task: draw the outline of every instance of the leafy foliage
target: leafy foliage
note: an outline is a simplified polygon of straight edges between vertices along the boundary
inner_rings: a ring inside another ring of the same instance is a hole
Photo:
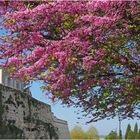
[[[135,137],[134,133],[131,129],[128,134],[127,139],[134,139]]]
[[[70,133],[71,137],[71,139],[85,139],[86,135],[85,137],[85,133],[80,126],[75,126],[71,131]]]
[[[71,133],[70,131],[71,139],[90,139],[99,140],[99,135],[96,129],[97,128],[91,127],[86,131],[85,130],[84,132],[80,126],[75,126],[71,131]]]
[[[122,133],[121,129],[120,131],[119,129],[119,139],[122,139],[123,138]]]
[[[99,140],[99,135],[97,130],[95,129],[97,128],[91,127],[86,131],[86,139],[90,139]]]
[[[111,131],[105,138],[105,139],[110,140],[118,139],[118,137],[117,132],[113,131]]]
[[[135,139],[138,139],[136,137],[138,137],[138,124],[136,122],[134,128],[134,133]]]
[[[130,130],[131,132],[131,125],[129,123],[126,130],[125,139],[127,139],[129,132]]]
[[[125,139],[140,139],[140,131],[138,127],[138,125],[139,124],[135,123],[134,130],[131,129],[131,125],[129,123],[126,130]]]
[[[140,49],[139,45],[140,35],[139,31],[140,25],[140,15],[139,13],[140,5],[138,1],[125,1],[121,0],[117,1],[100,1],[96,0],[78,1],[65,1],[61,0],[55,1],[41,1],[0,1],[1,28],[7,31],[7,34],[0,37],[0,57],[3,61],[2,66],[8,68],[12,77],[17,77],[24,81],[35,80],[42,80],[44,83],[42,88],[53,101],[61,100],[63,104],[76,106],[82,108],[85,116],[89,116],[91,118],[88,122],[96,121],[105,118],[115,117],[119,111],[121,118],[132,117],[140,117],[137,111],[140,107],[140,92]]]

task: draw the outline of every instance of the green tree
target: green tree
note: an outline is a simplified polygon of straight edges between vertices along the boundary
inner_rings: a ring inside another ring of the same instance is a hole
[[[122,131],[120,129],[119,134],[119,139],[122,139]]]
[[[131,131],[131,126],[132,125],[128,124],[125,135],[125,139],[127,139],[129,131]]]
[[[138,135],[138,125],[139,124],[135,123],[134,130],[135,139],[138,139],[136,138]]]
[[[118,137],[117,132],[116,132],[112,130],[105,138],[106,139],[112,140],[117,139],[118,139]]]
[[[77,126],[79,125],[76,126],[72,129],[70,133],[71,139],[85,139],[85,133],[82,129],[81,126]]]
[[[138,132],[135,136],[135,139],[140,139],[140,136]]]
[[[128,132],[127,139],[134,139],[135,137],[134,131],[131,130]]]
[[[97,129],[94,127],[90,127],[86,132],[86,138],[84,139],[90,139],[99,140],[99,135]]]
[[[140,128],[138,134],[138,139],[140,139]]]

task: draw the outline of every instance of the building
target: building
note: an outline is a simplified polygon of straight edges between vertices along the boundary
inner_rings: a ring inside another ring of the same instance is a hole
[[[18,79],[9,77],[9,75],[6,70],[7,69],[0,68],[0,84],[10,87],[14,89],[16,89],[26,93],[30,95],[31,95],[31,93],[29,89],[30,88],[27,88],[25,87],[26,83],[22,81],[21,81]]]
[[[10,78],[6,72],[2,69],[0,69],[0,125],[0,138],[4,138],[5,139],[9,138],[14,139],[18,138],[27,139],[70,139],[70,133],[69,135],[68,125],[66,121],[56,118],[53,113],[51,110],[51,106],[35,99],[31,96],[30,92],[24,92],[24,86],[25,84],[17,79],[10,79]]]

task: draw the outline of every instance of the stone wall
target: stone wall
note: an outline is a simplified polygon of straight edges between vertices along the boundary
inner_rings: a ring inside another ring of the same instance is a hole
[[[62,125],[55,121],[54,122],[54,116],[52,112],[51,113],[51,109],[50,105],[45,104],[20,91],[1,85],[0,86],[0,125],[0,138],[20,138],[43,139],[58,139],[60,134],[60,138],[62,134],[62,133],[58,127],[62,127],[68,124],[65,121],[61,120],[61,121],[66,123]],[[67,136],[67,140],[69,136],[70,135]],[[68,131],[68,129],[64,131]]]
[[[54,116],[54,114],[52,114],[54,123],[55,123],[55,125],[58,129],[59,140],[60,139],[70,139],[70,135],[68,127],[67,121],[62,120],[57,118],[57,117]]]

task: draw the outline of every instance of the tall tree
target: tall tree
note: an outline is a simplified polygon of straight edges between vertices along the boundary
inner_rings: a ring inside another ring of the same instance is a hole
[[[129,138],[128,137],[129,130],[130,132],[131,130],[131,126],[132,125],[128,124],[125,135],[125,139]]]
[[[122,130],[119,130],[119,139],[122,139],[123,138],[122,134]]]
[[[119,111],[122,118],[131,117],[139,117],[139,115],[136,108],[139,108],[140,90],[140,61],[139,57],[140,53],[139,41],[140,31],[139,33],[140,21],[140,16],[139,12],[140,6],[139,1],[132,0],[128,1],[121,0],[117,1],[102,1],[98,0],[76,1],[56,0],[58,1],[44,1],[41,0],[37,1],[0,1],[0,27],[7,31],[7,34],[0,36],[0,57],[3,63],[2,66],[8,68],[12,77],[17,77],[21,80],[27,81],[32,80],[42,80],[44,83],[41,89],[54,101],[61,100],[63,104],[81,107],[86,114],[83,115],[91,117],[90,122],[99,120],[105,118],[115,117]]]
[[[118,139],[119,138],[117,134],[117,132],[113,131],[112,131],[104,138],[107,140],[111,140]]]
[[[135,139],[138,139],[136,140],[140,139],[140,136],[138,132],[135,136]]]
[[[138,132],[138,124],[136,122],[134,128],[134,133],[135,137],[137,136]],[[137,138],[135,138],[135,139],[136,139]]]
[[[86,136],[84,131],[82,130],[81,126],[75,126],[71,131],[70,133],[71,139],[85,139]]]
[[[131,130],[128,132],[127,139],[134,139],[135,137],[135,135],[133,131]]]
[[[140,139],[140,128],[138,134],[138,139]]]
[[[93,127],[90,127],[86,132],[86,138],[84,139],[90,139],[99,140],[99,135],[97,129]]]

